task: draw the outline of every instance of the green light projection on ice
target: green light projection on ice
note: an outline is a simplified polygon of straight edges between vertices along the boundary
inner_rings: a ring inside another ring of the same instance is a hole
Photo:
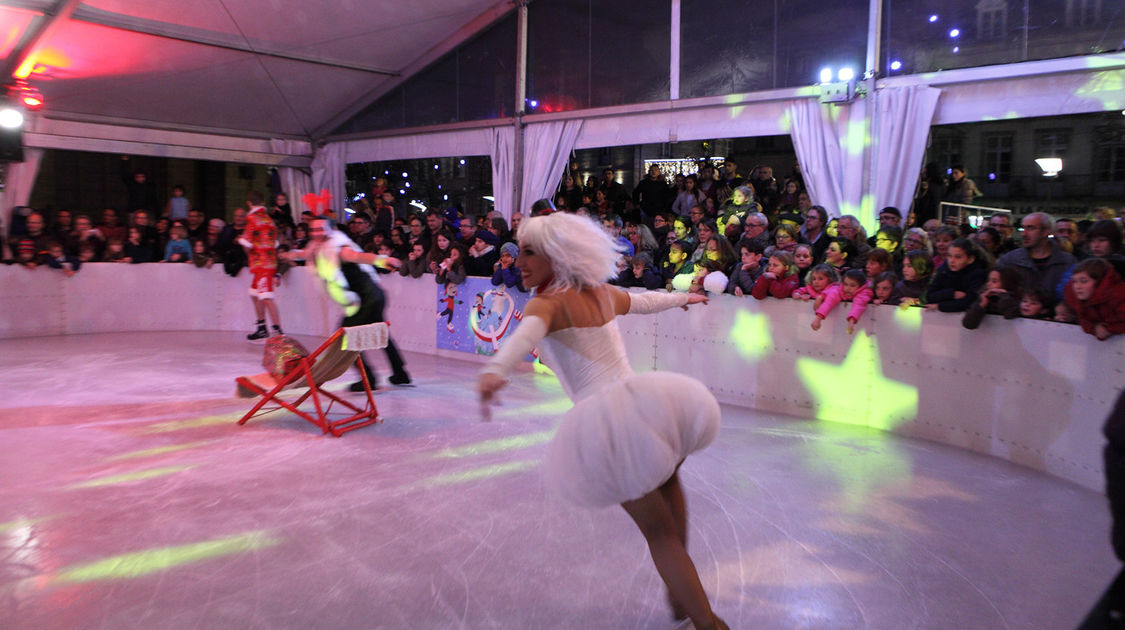
[[[208,541],[153,549],[114,556],[90,563],[71,566],[63,569],[53,578],[56,583],[79,583],[100,580],[115,580],[141,577],[168,569],[209,559],[273,546],[280,543],[282,539],[269,536],[267,531],[262,530]]]
[[[180,465],[155,468],[133,472],[99,477],[66,486],[66,488],[71,490],[109,486],[150,479],[174,474],[195,468],[192,466]]]
[[[126,459],[142,458],[166,454],[196,448],[214,442],[214,440],[203,440],[186,443],[153,448],[134,451],[113,456],[106,459],[105,461],[116,461]]]
[[[538,466],[539,460],[521,460],[490,465],[447,473],[439,474],[406,486],[406,490],[427,489],[445,485],[453,485],[494,478],[509,474],[518,473]]]
[[[168,421],[156,423],[138,430],[138,434],[147,434],[164,433],[228,423],[236,421],[241,418],[243,414],[239,411],[234,413]]]
[[[529,434],[512,436],[478,442],[461,446],[444,448],[433,456],[438,459],[470,457],[522,449],[548,442],[553,438],[555,430],[549,430]]]

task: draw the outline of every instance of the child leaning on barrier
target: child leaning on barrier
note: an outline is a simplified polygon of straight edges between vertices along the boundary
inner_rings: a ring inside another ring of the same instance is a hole
[[[656,273],[651,255],[647,252],[639,252],[631,258],[627,267],[620,272],[616,284],[623,287],[638,287],[653,290],[659,289],[662,285],[662,277]]]
[[[1055,304],[1051,294],[1040,288],[1024,289],[1020,302],[1020,317],[1045,320],[1052,319],[1062,322],[1072,323],[1076,321],[1063,304]]]
[[[906,253],[903,263],[902,272],[902,280],[895,285],[894,296],[902,304],[918,305],[924,304],[926,293],[934,272],[934,264],[931,255],[923,250],[914,250]]]
[[[1100,258],[1088,258],[1077,265],[1064,291],[1066,305],[1073,311],[1078,323],[1084,331],[1103,341],[1113,335],[1125,333],[1125,284],[1109,262]]]
[[[1013,319],[1020,316],[1020,307],[1022,295],[1021,276],[1013,267],[1003,269],[994,269],[989,272],[985,283],[981,288],[978,299],[974,301],[966,311],[961,322],[966,329],[976,329],[981,323],[986,314],[1002,315],[1006,319]]]
[[[901,301],[901,297],[895,294],[894,288],[898,281],[898,277],[893,272],[885,271],[874,277],[869,283],[874,293],[873,304],[898,305]]]
[[[775,250],[770,257],[766,270],[755,282],[752,292],[753,297],[760,300],[770,296],[782,299],[791,297],[799,283],[799,276],[791,255],[785,251]]]
[[[728,284],[725,292],[739,296],[749,294],[753,291],[756,281],[766,272],[761,262],[766,247],[761,242],[749,239],[741,239],[738,244],[739,260],[730,271]]]
[[[985,282],[988,270],[979,258],[975,243],[966,238],[958,238],[948,246],[944,263],[938,267],[927,293],[927,309],[945,312],[964,312],[976,298],[978,290]]]
[[[850,269],[844,273],[842,281],[826,290],[822,296],[817,299],[816,317],[810,325],[814,331],[820,329],[822,320],[841,302],[851,302],[852,306],[847,315],[847,332],[851,335],[854,331],[854,327],[865,310],[867,303],[873,299],[873,292],[866,284],[866,277],[864,271],[859,269]]]
[[[815,263],[813,252],[811,246],[807,244],[798,244],[794,250],[793,255],[794,262],[797,269],[797,273],[799,280],[799,287],[805,286],[807,275]]]
[[[807,274],[805,280],[805,285],[794,291],[792,298],[802,300],[818,300],[817,305],[819,307],[819,301],[825,292],[839,280],[839,276],[833,267],[824,263],[813,266]]]

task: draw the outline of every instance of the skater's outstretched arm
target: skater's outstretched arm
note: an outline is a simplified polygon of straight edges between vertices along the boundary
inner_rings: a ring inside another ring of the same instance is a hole
[[[685,293],[676,292],[672,293],[657,291],[634,292],[625,293],[629,296],[628,314],[651,314],[677,307],[682,307],[686,310],[690,304],[708,303],[709,299],[705,294]]]

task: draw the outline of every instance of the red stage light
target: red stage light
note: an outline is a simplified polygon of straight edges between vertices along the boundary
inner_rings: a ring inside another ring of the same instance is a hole
[[[36,110],[42,107],[44,103],[44,99],[41,93],[34,87],[22,80],[17,80],[14,85],[8,86],[13,96],[18,97],[19,101],[29,110]]]

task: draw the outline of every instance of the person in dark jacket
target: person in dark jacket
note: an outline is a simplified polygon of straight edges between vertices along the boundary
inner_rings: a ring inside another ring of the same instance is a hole
[[[1062,250],[1050,237],[1054,229],[1054,221],[1048,214],[1036,212],[1028,215],[1020,222],[1023,233],[1023,246],[1001,256],[997,262],[999,268],[1015,268],[1024,276],[1025,286],[1053,293],[1060,283],[1064,274],[1074,265],[1075,259],[1072,255]]]
[[[941,201],[945,195],[945,180],[940,170],[935,163],[927,163],[922,172],[918,192],[914,199],[914,225],[922,225],[927,221],[933,219],[939,219],[939,209]]]
[[[985,285],[983,285],[978,299],[973,302],[965,313],[962,322],[965,329],[976,329],[980,325],[986,314],[996,314],[1001,315],[1006,319],[1013,319],[1020,316],[1020,306],[1022,298],[1021,276],[1014,269],[994,269],[989,271]]]
[[[632,197],[634,202],[644,213],[648,217],[652,217],[669,209],[673,200],[673,191],[668,185],[658,165],[651,165],[647,176],[635,187]]]
[[[499,259],[495,266],[495,270],[491,280],[492,286],[498,286],[502,284],[508,287],[514,287],[523,292],[527,292],[522,283],[522,275],[514,263],[518,257],[519,248],[517,244],[512,242],[508,242],[501,245]]]
[[[494,265],[498,262],[500,254],[497,248],[499,241],[497,236],[491,230],[476,230],[472,247],[468,249],[468,256],[465,261],[465,265],[468,275],[492,278],[494,271]]]
[[[965,312],[977,297],[978,291],[987,279],[987,270],[984,264],[978,260],[977,251],[974,243],[967,238],[958,238],[950,245],[947,258],[937,270],[926,295],[927,310],[939,310],[943,312]]]
[[[1106,493],[1112,518],[1111,527],[1111,543],[1117,559],[1125,562],[1125,390],[1122,390],[1102,429],[1108,442],[1102,451],[1106,478]],[[1125,570],[1121,570],[1077,630],[1110,630],[1123,628],[1121,621],[1125,616]]]
[[[633,256],[629,266],[622,270],[614,284],[623,287],[640,287],[650,290],[660,289],[664,284],[662,276],[656,272],[651,255],[645,251]]]

